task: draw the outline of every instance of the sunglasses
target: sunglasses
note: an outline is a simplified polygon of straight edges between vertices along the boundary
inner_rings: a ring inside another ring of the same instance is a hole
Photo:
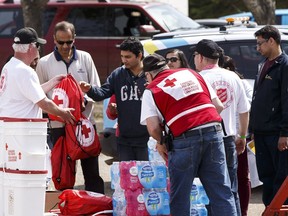
[[[71,41],[58,41],[56,42],[60,45],[68,44],[66,45],[71,45],[73,42],[73,40],[69,40]]]
[[[176,57],[172,57],[170,58],[166,58],[166,62],[168,63],[169,61],[173,63],[178,61],[179,59]]]

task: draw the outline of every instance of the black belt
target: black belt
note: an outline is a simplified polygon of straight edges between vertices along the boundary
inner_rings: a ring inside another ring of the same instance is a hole
[[[181,134],[180,136],[174,137],[174,140],[183,139],[187,138],[188,137],[195,136],[207,133],[213,132],[217,132],[222,130],[222,128],[220,124],[216,124],[218,125],[209,126],[204,128],[194,129],[189,130]]]

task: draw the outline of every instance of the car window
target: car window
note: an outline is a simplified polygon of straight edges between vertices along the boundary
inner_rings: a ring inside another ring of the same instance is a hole
[[[15,34],[17,30],[24,27],[22,11],[21,9],[9,9],[5,8],[0,11],[0,37],[10,37]]]
[[[235,62],[237,70],[239,73],[243,74],[244,78],[249,79],[255,79],[255,77],[257,73],[258,68],[258,64],[261,60],[263,58],[257,50],[256,47],[256,42],[254,41],[244,41],[246,42],[240,41],[236,42],[220,43],[219,44],[224,50],[225,54],[233,58]]]
[[[225,55],[228,55],[234,59],[237,69],[240,73],[244,75],[245,79],[254,79],[256,75],[258,66],[258,63],[261,61],[262,57],[257,51],[256,48],[256,44],[255,40],[250,40],[252,41],[235,41],[217,42],[219,46],[220,46],[224,49]],[[185,54],[190,65],[193,69],[195,69],[193,53],[193,49],[196,45],[188,45],[190,46],[185,45],[187,46],[176,47],[172,47],[182,50]],[[164,55],[170,49],[166,49],[164,50],[158,50],[157,53]]]
[[[105,37],[130,36],[140,36],[139,27],[141,25],[148,24],[150,21],[139,10],[130,8],[114,7],[81,8],[73,8],[66,20],[74,24],[77,31],[76,33],[78,37],[93,36]]]
[[[201,25],[196,22],[188,17],[179,12],[174,8],[168,5],[163,5],[159,6],[154,6],[148,7],[146,8],[150,15],[162,26],[169,32],[169,31],[173,31],[191,29],[196,29],[201,27]]]
[[[117,29],[118,34],[112,33],[114,34],[110,34],[110,36],[140,36],[139,26],[140,28],[140,26],[145,24],[145,16],[139,10],[131,8],[115,7],[109,7],[107,11],[107,17],[109,17],[114,21],[110,22],[113,23],[114,28]]]
[[[78,8],[73,8],[68,16],[67,21],[73,23],[75,27],[77,36],[108,36],[108,30],[109,20],[106,16],[106,12],[105,8],[100,7],[94,8],[89,8],[82,7]]]
[[[111,8],[111,15],[114,14],[115,18],[115,27],[118,28],[123,36],[141,36],[140,34],[139,27],[142,25],[146,25],[150,24],[150,21],[148,17],[147,17],[140,11],[136,9],[132,8],[121,8],[117,7],[115,8]]]
[[[51,8],[47,8],[44,13],[44,17],[42,19],[43,25],[43,29],[44,35],[46,35],[56,14],[57,10],[57,8],[55,7]]]

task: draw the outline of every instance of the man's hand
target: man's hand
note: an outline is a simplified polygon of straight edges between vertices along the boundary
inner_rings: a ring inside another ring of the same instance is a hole
[[[66,77],[68,76],[64,74],[59,74],[61,75],[57,75],[51,79],[52,82],[54,86],[53,87],[55,87],[55,85],[56,85],[62,80]]]
[[[156,144],[156,148],[159,153],[165,161],[167,165],[168,159],[168,152],[166,147],[165,144],[162,145],[158,143]]]
[[[90,90],[91,86],[89,83],[82,81],[79,82],[79,83],[81,90],[85,93],[86,93]]]
[[[288,137],[280,137],[278,141],[278,149],[279,151],[283,151],[288,149]]]
[[[70,113],[76,109],[73,108],[63,108],[62,110],[62,114],[60,116],[64,121],[65,123],[70,124],[74,124],[76,120],[72,113]]]
[[[117,104],[115,103],[110,103],[108,106],[109,111],[111,115],[117,115],[118,114],[117,111]]]
[[[246,145],[246,139],[245,139],[238,137],[237,136],[236,142],[235,140],[237,154],[239,155],[243,153],[245,149]]]

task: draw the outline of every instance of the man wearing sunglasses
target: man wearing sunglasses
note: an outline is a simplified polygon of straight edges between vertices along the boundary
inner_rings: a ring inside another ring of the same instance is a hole
[[[14,55],[4,66],[1,73],[0,82],[0,116],[4,117],[23,118],[42,118],[42,110],[48,113],[59,116],[67,123],[74,123],[74,118],[70,111],[70,108],[63,109],[59,107],[52,101],[46,97],[45,93],[51,89],[61,80],[61,76],[54,77],[48,82],[40,85],[39,80],[34,70],[30,66],[31,63],[39,54],[38,48],[40,44],[46,44],[46,40],[39,38],[36,32],[33,28],[26,27],[17,31],[14,37],[14,42],[12,46],[14,50]]]
[[[49,80],[56,75],[62,74],[66,75],[70,74],[79,82],[84,81],[92,85],[100,86],[100,80],[94,63],[90,54],[84,51],[76,49],[75,42],[75,28],[73,24],[65,21],[63,21],[56,24],[54,30],[54,40],[55,46],[54,51],[40,59],[36,68],[36,71],[39,77],[40,82],[43,83]],[[101,193],[104,194],[104,182],[99,173],[98,157],[90,157],[85,159],[81,159],[81,163],[85,184],[85,190]],[[54,145],[60,136],[64,135],[65,130],[63,123],[56,121],[50,121],[50,136],[52,144]],[[85,96],[85,110],[83,113],[92,123],[96,131],[96,123],[94,119],[94,101],[88,97]],[[52,91],[48,92],[48,97],[52,98]]]

